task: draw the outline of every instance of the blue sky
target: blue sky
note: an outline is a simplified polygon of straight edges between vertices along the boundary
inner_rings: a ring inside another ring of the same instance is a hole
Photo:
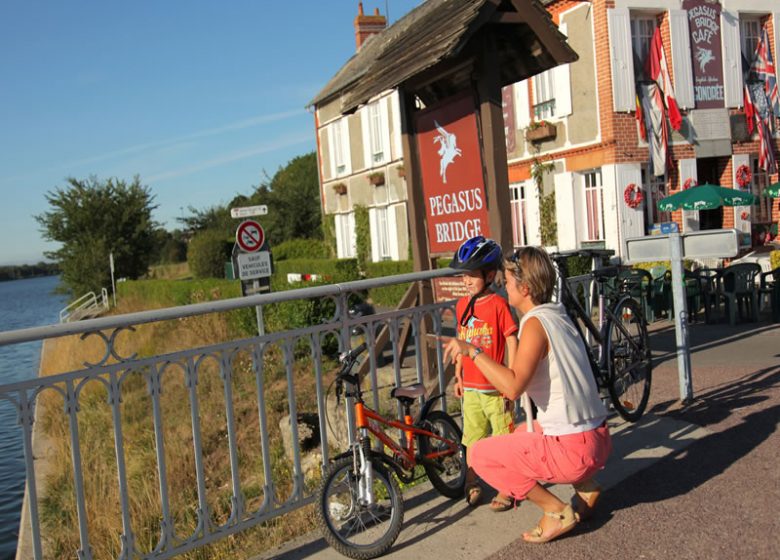
[[[172,230],[190,205],[198,208],[227,203],[237,194],[249,194],[265,172],[272,174],[293,157],[315,149],[314,118],[304,107],[355,51],[353,20],[357,12],[357,0],[238,1],[140,0],[134,2],[3,0],[0,8],[0,265],[35,262],[56,245],[43,241],[34,215],[48,210],[45,193],[66,184],[65,178],[112,177],[130,181],[137,174],[156,197],[155,219]],[[366,0],[365,13],[389,11],[391,24],[423,0]]]

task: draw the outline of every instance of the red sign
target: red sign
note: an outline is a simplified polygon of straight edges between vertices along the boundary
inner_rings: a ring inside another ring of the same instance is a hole
[[[695,105],[697,109],[725,107],[723,67],[721,43],[721,5],[716,0],[684,0],[681,7],[687,11],[690,34],[694,88],[694,95]]]
[[[264,240],[264,232],[259,223],[253,220],[246,220],[239,225],[236,232],[236,242],[241,249],[246,252],[256,252],[263,246]]]
[[[463,241],[477,235],[489,236],[487,205],[485,193],[483,169],[474,103],[471,97],[464,96],[449,100],[418,113],[415,117],[418,150],[421,166],[422,184],[426,208],[429,249],[432,254],[453,253]]]

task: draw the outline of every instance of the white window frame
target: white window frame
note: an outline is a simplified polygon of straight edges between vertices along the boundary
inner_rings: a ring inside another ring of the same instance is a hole
[[[350,213],[335,214],[335,225],[337,240],[337,252],[338,258],[354,258],[356,255],[354,212],[348,212]]]
[[[533,87],[533,112],[535,120],[541,120],[550,119],[556,116],[555,97],[555,78],[554,69],[550,69],[532,78]]]
[[[584,199],[583,210],[585,215],[583,223],[585,226],[584,237],[583,241],[590,242],[605,241],[604,207],[603,186],[603,177],[601,168],[597,168],[581,172],[580,173],[583,183],[583,195]]]
[[[349,149],[350,149],[348,124],[347,117],[342,117],[329,125],[328,129],[329,133],[330,145],[331,177],[341,177],[347,175],[351,172]]]
[[[649,79],[645,74],[644,66],[649,52],[650,44],[657,25],[657,19],[655,15],[643,13],[632,13],[630,19],[632,56],[634,61],[634,79],[638,81]]]
[[[510,184],[510,203],[512,227],[513,245],[515,248],[525,246],[529,244],[527,222],[528,201],[525,189],[529,188],[529,184],[525,183]]]
[[[742,69],[743,73],[748,70],[755,54],[756,48],[758,44],[762,30],[761,17],[752,15],[746,16],[741,14],[739,23],[740,33],[740,50],[743,60],[743,65]]]

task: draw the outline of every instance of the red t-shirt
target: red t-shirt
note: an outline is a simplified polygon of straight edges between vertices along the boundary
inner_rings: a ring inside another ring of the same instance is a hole
[[[469,318],[467,326],[460,326],[460,320],[472,296],[464,296],[456,303],[456,321],[458,321],[457,339],[464,340],[478,347],[482,348],[483,352],[499,363],[503,363],[506,343],[506,337],[511,336],[517,332],[517,326],[512,317],[508,304],[505,299],[493,293],[477,299],[474,306],[473,315]],[[495,387],[487,380],[474,363],[468,356],[462,356],[463,383],[465,388],[475,389],[483,391],[496,391]]]

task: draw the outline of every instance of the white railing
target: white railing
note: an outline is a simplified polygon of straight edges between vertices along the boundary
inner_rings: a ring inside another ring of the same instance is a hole
[[[109,302],[107,290],[103,287],[100,298],[92,291],[82,296],[70,304],[60,311],[59,316],[60,323],[64,323],[98,316],[109,309]]]

